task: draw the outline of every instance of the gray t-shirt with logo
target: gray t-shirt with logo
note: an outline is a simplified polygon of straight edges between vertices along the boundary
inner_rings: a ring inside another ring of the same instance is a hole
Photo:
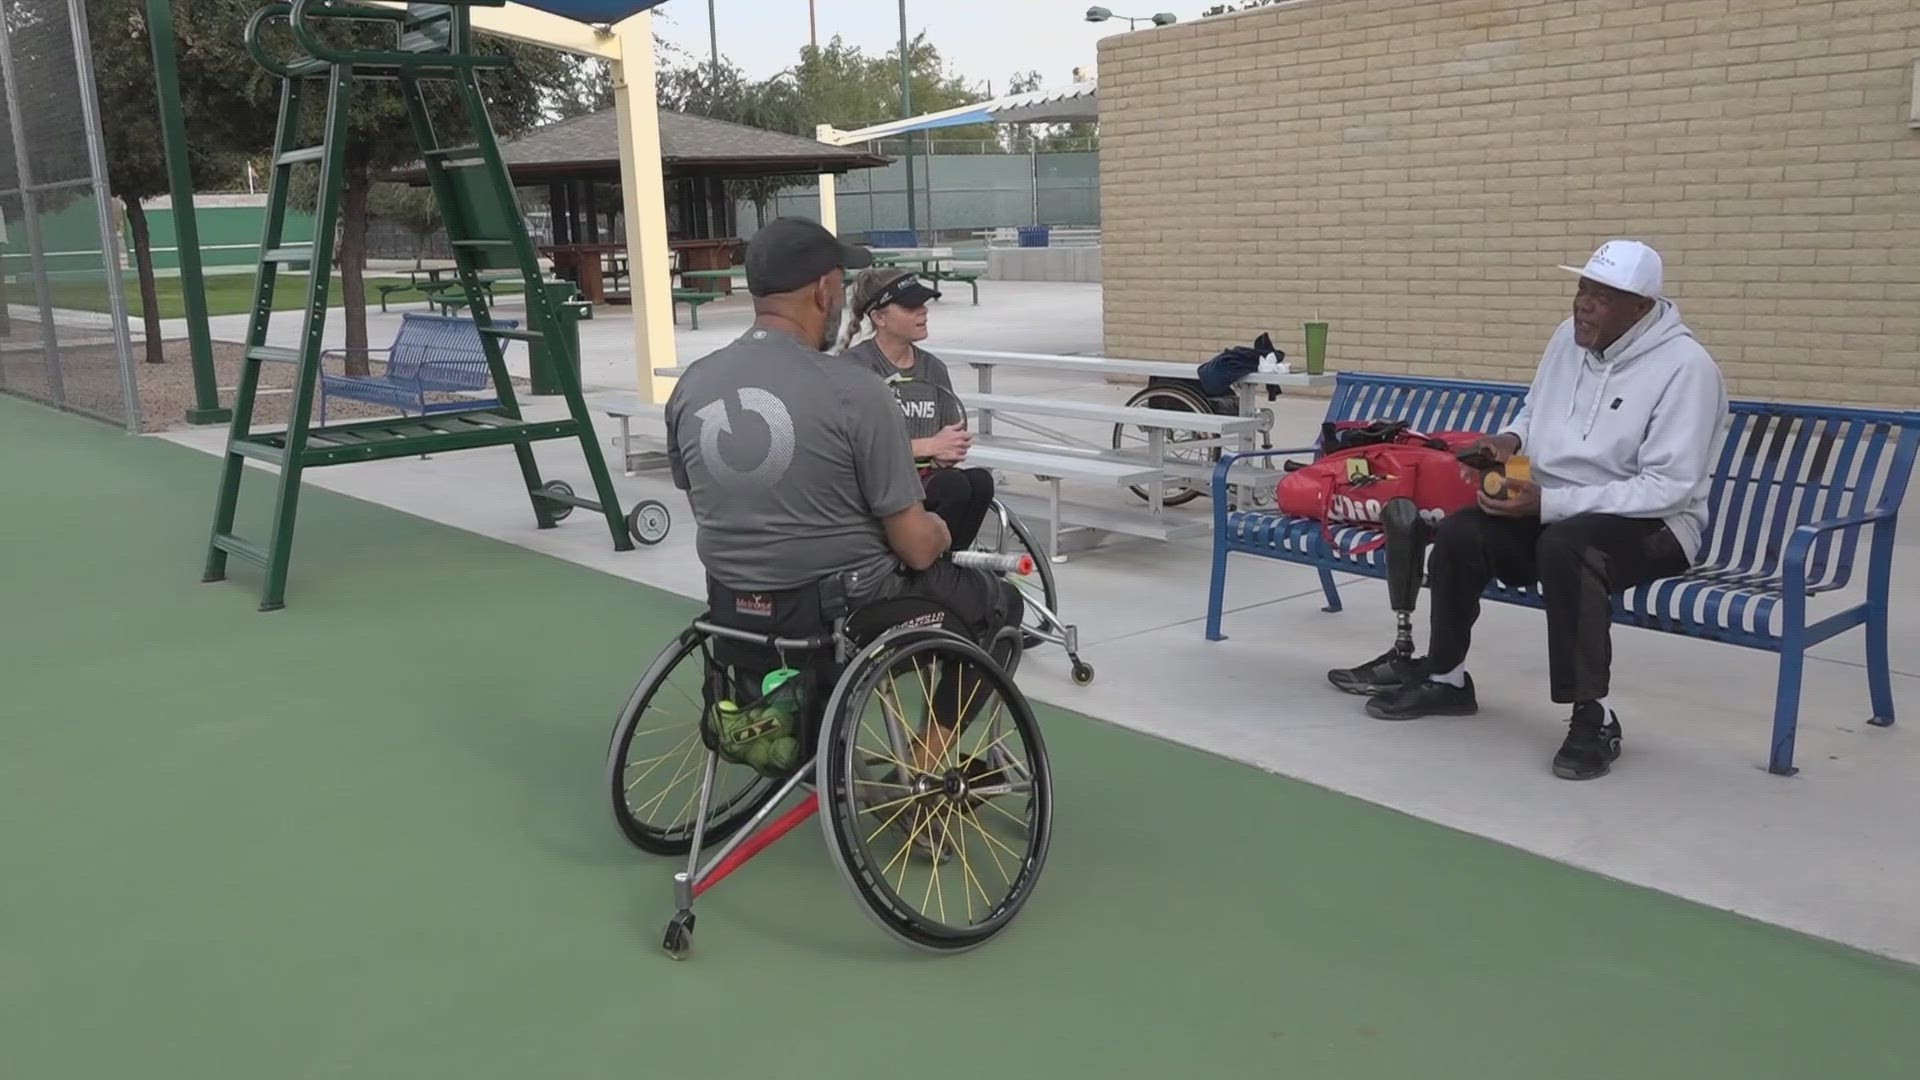
[[[796,588],[847,570],[860,571],[866,593],[901,566],[888,545],[881,520],[921,502],[924,491],[911,462],[910,443],[895,398],[870,369],[810,349],[786,332],[754,328],[731,344],[695,362],[678,381],[666,407],[669,462],[676,485],[688,493],[698,528],[697,550],[709,576],[734,589],[768,591]]]
[[[893,379],[891,386],[905,418],[910,439],[930,438],[944,428],[964,422],[964,410],[954,394],[948,368],[938,357],[916,347],[913,352],[914,364],[908,368],[899,368],[884,353],[875,339],[869,339],[847,350],[844,355],[869,367],[884,379]]]

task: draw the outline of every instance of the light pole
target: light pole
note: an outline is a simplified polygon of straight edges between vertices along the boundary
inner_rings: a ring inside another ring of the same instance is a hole
[[[717,95],[719,71],[719,60],[717,36],[716,0],[708,0],[710,32],[710,51],[713,92]]]
[[[1115,19],[1126,20],[1129,24],[1129,30],[1134,29],[1139,23],[1148,22],[1155,26],[1166,26],[1175,24],[1178,20],[1174,14],[1164,12],[1149,16],[1136,17],[1116,14],[1104,7],[1096,6],[1089,8],[1085,16],[1086,22],[1099,23]]]
[[[911,79],[911,66],[906,7],[906,0],[899,0],[901,75],[902,105],[902,119],[907,120],[912,118]],[[917,216],[915,204],[914,135],[910,130],[906,134],[906,178],[907,212],[909,229],[915,236],[914,244],[918,245]]]

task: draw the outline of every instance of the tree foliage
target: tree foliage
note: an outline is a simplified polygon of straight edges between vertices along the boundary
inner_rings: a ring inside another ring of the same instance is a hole
[[[142,202],[168,192],[169,185],[145,0],[90,0],[86,8],[103,123],[109,186],[126,210],[142,302],[146,360],[156,364],[163,359],[159,312],[152,265],[151,234]],[[239,29],[257,5],[253,0],[198,0],[173,7],[181,98],[189,136],[189,163],[197,189],[229,187],[243,174],[247,154],[272,135],[274,91],[271,78],[247,57],[239,41]]]

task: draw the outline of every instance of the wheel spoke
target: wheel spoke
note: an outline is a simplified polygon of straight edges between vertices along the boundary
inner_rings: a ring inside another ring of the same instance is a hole
[[[655,771],[660,767],[660,763],[676,754],[681,754],[696,737],[698,732],[689,732],[673,749],[653,760],[653,764],[646,771],[627,784],[625,791],[629,793]]]

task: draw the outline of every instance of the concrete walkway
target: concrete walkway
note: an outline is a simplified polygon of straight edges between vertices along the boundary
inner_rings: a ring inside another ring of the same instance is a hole
[[[1331,690],[1323,672],[1373,656],[1391,639],[1383,587],[1366,581],[1345,588],[1346,613],[1325,615],[1313,572],[1245,558],[1232,564],[1229,642],[1203,640],[1208,543],[1115,542],[1058,568],[1066,616],[1081,625],[1085,656],[1101,673],[1091,688],[1073,688],[1057,650],[1035,652],[1021,678],[1033,696],[1615,877],[1916,963],[1920,955],[1920,836],[1910,825],[1920,813],[1920,665],[1920,537],[1905,536],[1896,554],[1894,689],[1902,726],[1870,729],[1860,636],[1847,635],[1817,650],[1807,666],[1798,755],[1804,773],[1788,780],[1763,772],[1777,663],[1772,655],[1634,630],[1616,631],[1616,699],[1626,728],[1627,752],[1610,778],[1580,786],[1551,778],[1546,765],[1564,730],[1564,710],[1545,700],[1546,666],[1539,613],[1489,605],[1472,664],[1483,706],[1478,718],[1389,725],[1365,718],[1358,700]],[[579,513],[554,532],[536,532],[508,450],[316,470],[312,483],[690,597],[702,582],[686,502],[659,473],[616,479],[624,501],[656,497],[674,509],[675,529],[661,547],[615,554],[600,522]],[[1099,286],[984,283],[980,308],[947,300],[934,312],[935,352],[941,345],[1098,353]],[[588,385],[632,389],[628,323],[609,316],[582,327]],[[705,308],[701,333],[680,332],[680,356],[690,361],[737,335],[748,321],[742,301]],[[995,391],[1121,400],[1122,388],[1002,376]],[[1300,445],[1312,438],[1323,403],[1283,399],[1275,445]],[[585,475],[577,450],[550,443],[539,449],[546,475],[581,485]],[[1198,828],[1218,828],[1205,791],[1171,792],[1170,812],[1186,812]],[[224,433],[198,430],[167,437],[215,453]],[[1121,506],[1133,498],[1123,490],[1084,489],[1072,498]],[[1251,841],[1290,822],[1233,822]],[[322,585],[302,577],[296,556],[289,602]],[[637,642],[635,671],[654,645]],[[1285,344],[1290,320],[1276,319],[1275,333]],[[1205,499],[1179,513],[1208,514]],[[1197,344],[1196,359],[1224,344]]]

